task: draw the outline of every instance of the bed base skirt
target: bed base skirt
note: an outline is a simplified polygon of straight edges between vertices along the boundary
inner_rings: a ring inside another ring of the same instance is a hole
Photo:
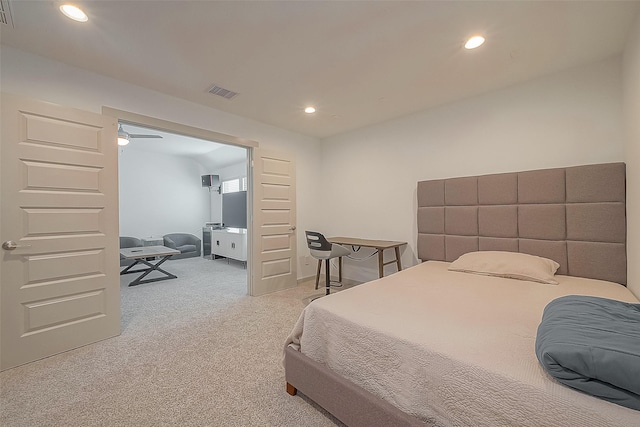
[[[322,407],[349,427],[396,426],[425,426],[425,423],[403,412],[388,402],[378,397],[340,376],[291,347],[287,347],[285,351],[285,375],[287,392],[291,395],[295,395],[298,390]]]

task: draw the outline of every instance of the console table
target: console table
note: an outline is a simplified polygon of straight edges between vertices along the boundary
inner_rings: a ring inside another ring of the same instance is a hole
[[[211,258],[215,260],[215,256],[220,256],[245,262],[247,261],[247,229],[228,228],[227,229],[211,230]]]

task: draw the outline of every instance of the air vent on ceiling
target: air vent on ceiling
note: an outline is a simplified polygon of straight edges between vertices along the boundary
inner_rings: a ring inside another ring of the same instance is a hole
[[[239,93],[231,91],[227,89],[214,85],[208,92],[215,95],[220,96],[226,99],[231,99],[238,95]]]
[[[14,27],[13,20],[11,14],[9,2],[9,0],[0,0],[0,23],[4,25],[10,25],[13,29]]]

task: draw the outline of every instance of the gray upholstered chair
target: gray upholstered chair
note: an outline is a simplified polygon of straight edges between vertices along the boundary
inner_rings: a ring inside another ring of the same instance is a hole
[[[123,248],[142,247],[144,243],[139,239],[135,237],[120,236],[119,241],[119,247]],[[134,260],[120,259],[120,266],[127,266],[133,264]]]
[[[330,294],[331,281],[330,278],[330,260],[334,258],[340,258],[351,254],[351,252],[346,248],[340,245],[329,242],[321,233],[310,231],[305,232],[308,247],[310,251],[311,256],[319,260],[318,269],[318,277],[322,260],[325,260],[325,283],[326,295]],[[318,286],[318,284],[316,280],[316,290]]]
[[[186,233],[174,233],[170,234],[164,235],[164,246],[178,250],[182,253],[173,256],[169,259],[177,259],[193,257],[199,257],[201,254],[201,239],[200,239],[194,235]]]

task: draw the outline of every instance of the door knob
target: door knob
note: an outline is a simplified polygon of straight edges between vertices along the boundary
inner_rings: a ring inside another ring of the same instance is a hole
[[[6,250],[13,250],[19,248],[31,247],[30,246],[32,245],[19,245],[15,242],[10,240],[2,243],[2,248]]]
[[[291,226],[290,229],[291,231],[295,231],[296,230],[296,226]]]

